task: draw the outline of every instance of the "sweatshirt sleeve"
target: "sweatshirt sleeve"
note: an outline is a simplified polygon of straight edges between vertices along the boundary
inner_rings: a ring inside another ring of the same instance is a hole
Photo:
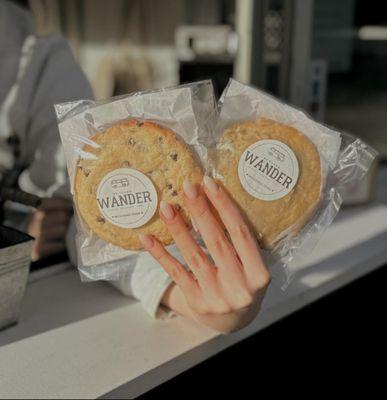
[[[135,298],[140,301],[146,312],[153,318],[165,318],[175,316],[174,312],[164,307],[161,303],[162,298],[165,292],[171,284],[172,280],[159,264],[158,262],[154,260],[150,254],[146,252],[141,252],[137,258],[133,267],[126,267],[127,273],[118,281],[113,281],[110,283],[126,295]],[[176,258],[184,267],[188,269],[184,260],[177,248],[175,244],[168,246],[168,250],[172,256]]]
[[[135,265],[131,268],[127,269],[127,274],[119,280],[111,283],[124,294],[138,299],[147,313],[154,318],[165,318],[175,316],[174,312],[164,307],[161,303],[162,298],[165,292],[171,284],[172,280],[169,276],[159,264],[148,252],[141,252],[137,258]],[[168,248],[169,253],[181,263],[186,268],[188,268],[176,245],[172,244]]]
[[[12,111],[11,116],[12,125],[28,146],[23,149],[23,156],[28,166],[20,176],[19,183],[22,189],[43,196],[57,195],[66,197],[69,195],[66,165],[60,140],[54,108],[54,104],[67,101],[82,99],[89,99],[93,97],[91,88],[79,65],[75,60],[67,41],[59,36],[51,36],[37,40],[32,58],[20,85],[18,99]]]
[[[145,311],[153,318],[164,318],[172,314],[161,305],[162,297],[172,282],[168,274],[163,270],[161,266],[146,253],[143,253],[137,258],[136,263],[132,268],[126,268],[126,274],[118,281],[109,282],[125,295],[137,299],[141,304]]]
[[[172,282],[172,280],[169,276],[155,260],[146,252],[142,252],[134,259],[126,258],[115,261],[116,266],[120,268],[121,274],[120,280],[108,282],[126,296],[134,298],[139,301],[146,312],[153,318],[167,318],[175,314],[162,306],[161,301],[164,294]],[[66,241],[69,257],[73,265],[77,265],[77,255],[75,242],[76,230],[74,219],[72,217],[67,234]],[[175,245],[171,245],[168,249],[174,257],[183,262]]]

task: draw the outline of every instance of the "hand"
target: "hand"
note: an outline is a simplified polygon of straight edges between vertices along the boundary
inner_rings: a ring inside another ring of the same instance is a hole
[[[35,261],[63,251],[66,249],[65,240],[67,229],[72,213],[72,203],[69,201],[61,198],[57,198],[47,198],[43,199],[42,203],[32,216],[27,229],[28,234],[35,238],[35,241],[32,253],[32,261]]]
[[[166,293],[163,299],[164,304],[181,314],[193,317],[202,323],[216,330],[227,333],[240,329],[252,321],[258,313],[265,293],[270,281],[270,274],[263,261],[256,241],[252,235],[239,210],[226,193],[213,179],[205,176],[203,189],[186,181],[183,186],[185,201],[195,224],[203,239],[213,261],[210,260],[196,242],[185,224],[183,219],[173,206],[164,202],[160,203],[160,216],[167,226],[191,272],[187,271],[164,247],[157,239],[149,235],[141,235],[140,239],[145,247],[171,277],[174,283]],[[217,211],[224,225],[223,227],[211,210],[208,199]],[[224,227],[228,230],[231,243],[225,232]]]

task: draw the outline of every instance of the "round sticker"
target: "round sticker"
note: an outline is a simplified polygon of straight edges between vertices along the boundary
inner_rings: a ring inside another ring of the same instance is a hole
[[[101,181],[97,190],[97,199],[99,208],[104,217],[113,224],[125,228],[136,228],[142,226],[150,220],[156,211],[158,202],[156,190],[151,180],[144,174],[136,170],[129,168],[121,168],[109,172]]]
[[[244,189],[251,195],[258,199],[269,201],[279,199],[287,195],[296,185],[299,173],[299,168],[297,159],[291,148],[284,143],[276,140],[265,139],[254,143],[245,150],[240,158],[238,166],[238,173],[240,181]]]

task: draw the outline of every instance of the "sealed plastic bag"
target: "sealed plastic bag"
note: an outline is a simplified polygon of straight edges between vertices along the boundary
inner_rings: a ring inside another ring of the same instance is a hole
[[[341,205],[340,187],[355,179],[361,179],[368,170],[376,152],[360,140],[329,128],[314,121],[302,112],[279,101],[266,93],[231,79],[219,102],[220,111],[215,131],[216,146],[211,153],[211,173],[226,189],[242,210],[266,255],[270,265],[287,265],[297,252],[310,251],[319,236],[335,217]],[[290,271],[287,271],[285,283],[290,279]]]
[[[78,265],[82,279],[93,280],[97,279],[118,280],[124,273],[122,263],[115,263],[119,259],[127,258],[126,268],[135,262],[142,248],[138,235],[143,233],[153,235],[166,245],[173,240],[158,215],[158,209],[161,199],[173,204],[180,210],[188,225],[190,221],[181,192],[183,181],[187,178],[196,183],[200,183],[207,163],[207,149],[211,147],[216,108],[212,84],[209,80],[167,89],[132,94],[99,102],[81,101],[59,104],[55,106],[70,179],[71,189],[74,200],[77,231],[76,241],[78,253]]]

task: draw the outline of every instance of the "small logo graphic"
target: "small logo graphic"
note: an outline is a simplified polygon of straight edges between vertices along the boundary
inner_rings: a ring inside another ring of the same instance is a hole
[[[285,159],[285,154],[284,154],[280,151],[274,147],[271,147],[268,152],[268,154],[275,158],[278,161],[283,162]]]
[[[131,184],[127,178],[121,178],[123,179],[119,179],[113,180],[111,182],[111,187],[115,189],[127,187]]]

